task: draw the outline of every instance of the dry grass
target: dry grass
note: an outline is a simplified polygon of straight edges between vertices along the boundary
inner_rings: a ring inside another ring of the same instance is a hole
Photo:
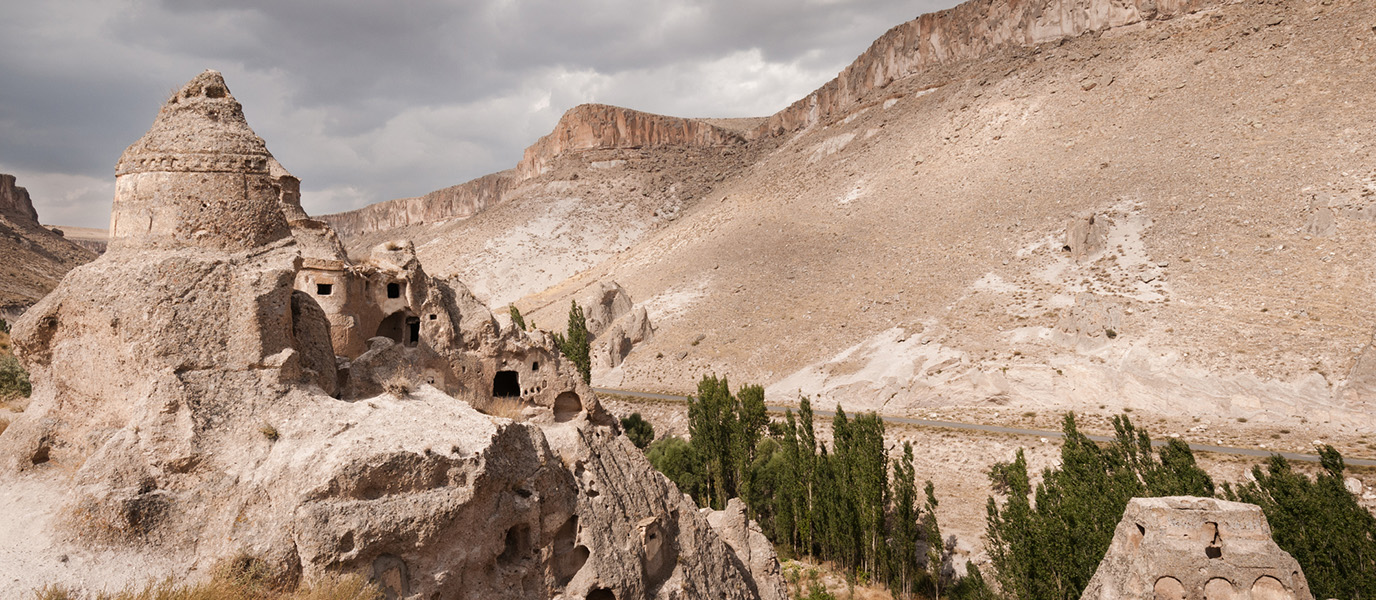
[[[402,375],[394,375],[383,384],[384,389],[387,393],[399,398],[404,398],[409,396],[413,389],[410,381]]]
[[[56,585],[50,585],[36,591],[33,597],[37,600],[380,600],[385,596],[376,588],[359,575],[336,575],[298,586],[287,583],[263,561],[241,555],[214,568],[210,581],[189,585],[179,584],[170,578],[147,585],[140,589],[129,589],[116,593],[87,594]]]
[[[488,415],[510,419],[516,421],[524,421],[525,417],[524,410],[528,405],[520,399],[512,397],[494,397],[485,404],[480,406],[475,406],[476,409]]]

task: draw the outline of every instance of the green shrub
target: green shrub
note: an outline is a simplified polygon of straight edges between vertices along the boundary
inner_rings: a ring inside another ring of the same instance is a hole
[[[527,329],[526,324],[522,315],[516,306],[512,305],[509,305],[509,313],[512,320],[516,327],[524,331]]]
[[[646,449],[654,439],[655,435],[653,425],[644,419],[637,411],[631,415],[620,420],[620,422],[627,436],[636,447],[642,450]]]
[[[1268,460],[1264,471],[1259,465],[1251,470],[1254,480],[1236,488],[1225,484],[1225,498],[1259,505],[1271,527],[1274,542],[1298,561],[1316,598],[1361,599],[1376,597],[1376,518],[1358,503],[1358,498],[1346,489],[1344,482],[1345,465],[1341,453],[1327,444],[1319,451],[1323,470],[1313,479],[1294,471],[1285,457],[1273,454]]]
[[[31,393],[31,386],[28,373],[14,356],[9,354],[0,354],[0,402],[18,397],[28,397]]]
[[[647,448],[646,457],[655,468],[676,484],[680,491],[695,498],[699,496],[699,481],[698,470],[691,445],[681,437],[669,436],[652,442]]]

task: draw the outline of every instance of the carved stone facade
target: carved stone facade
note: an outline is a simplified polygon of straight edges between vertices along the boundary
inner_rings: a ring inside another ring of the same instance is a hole
[[[1155,599],[1160,600],[1313,600],[1298,562],[1273,542],[1270,528],[1259,507],[1255,505],[1194,497],[1164,497],[1131,499],[1106,555],[1080,599],[1089,600]]]

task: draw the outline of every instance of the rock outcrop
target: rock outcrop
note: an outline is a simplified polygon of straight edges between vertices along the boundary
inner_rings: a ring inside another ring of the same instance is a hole
[[[16,177],[8,174],[0,174],[0,213],[15,219],[26,220],[34,223],[38,223],[38,214],[34,208],[29,194],[26,188],[16,186]]]
[[[761,599],[785,600],[789,598],[787,587],[779,584],[783,581],[779,577],[780,567],[771,543],[763,533],[759,526],[747,517],[744,503],[738,498],[732,498],[723,511],[712,511],[704,509],[709,523],[716,529],[736,554],[737,558],[751,570],[757,581],[763,584],[758,590]]]
[[[583,308],[589,332],[593,335],[592,355],[594,369],[608,369],[617,367],[637,344],[651,340],[654,334],[654,329],[644,306],[636,307],[626,290],[615,281],[601,282],[577,302]]]
[[[94,259],[95,253],[67,239],[60,233],[41,225],[27,188],[17,186],[16,176],[0,173],[0,256],[5,257],[0,267],[0,318],[13,319],[53,288],[65,273],[77,265]]]
[[[1222,3],[1222,0],[969,0],[953,8],[924,15],[889,30],[834,79],[773,116],[752,133],[752,137],[783,134],[841,118],[862,104],[884,100],[874,95],[892,82],[936,66],[964,60],[977,59],[1006,48],[1032,45],[1154,19],[1167,19]]]
[[[1273,542],[1270,529],[1259,506],[1195,497],[1165,497],[1131,499],[1107,553],[1081,597],[1085,600],[1224,598],[1260,600],[1309,600],[1313,598],[1297,561]]]
[[[516,179],[513,171],[505,171],[477,178],[468,182],[434,191],[419,197],[395,199],[373,204],[351,211],[321,216],[339,234],[349,237],[371,232],[382,231],[415,225],[440,223],[447,220],[467,218],[501,201]]]
[[[496,327],[491,315],[460,288],[424,276],[408,243],[385,244],[369,259],[363,289],[378,275],[382,299],[420,310],[416,329],[374,336],[359,356],[338,358],[332,328],[349,325],[300,283],[304,264],[331,260],[330,235],[298,209],[295,179],[272,159],[218,73],[206,71],[170,98],[147,135],[126,152],[118,172],[112,245],[105,255],[72,271],[13,327],[17,354],[32,374],[33,394],[28,408],[0,436],[0,488],[25,492],[0,495],[0,511],[23,521],[24,534],[0,538],[0,575],[13,590],[58,583],[77,589],[115,589],[167,576],[193,580],[211,565],[244,554],[261,557],[289,580],[350,571],[368,576],[391,598],[760,598],[756,590],[781,582],[759,580],[684,497],[625,440],[585,384],[543,338]],[[474,410],[501,397],[516,404],[502,418]],[[509,382],[503,373],[520,370],[532,384]],[[409,284],[393,297],[388,283]]]
[[[566,152],[597,149],[628,149],[661,146],[724,146],[744,143],[744,138],[735,132],[699,120],[665,116],[600,104],[584,104],[572,108],[563,115],[553,131],[525,150],[523,157],[516,169],[521,178],[536,177],[546,170],[553,158]]]
[[[567,153],[594,150],[629,150],[669,146],[707,148],[744,144],[745,139],[740,133],[700,120],[664,116],[600,104],[585,104],[567,110],[551,133],[541,138],[525,150],[522,159],[514,169],[491,174],[457,185],[434,191],[419,197],[396,199],[377,203],[356,210],[323,216],[342,236],[351,237],[373,232],[468,218],[504,200],[521,183],[548,173],[557,158]]]

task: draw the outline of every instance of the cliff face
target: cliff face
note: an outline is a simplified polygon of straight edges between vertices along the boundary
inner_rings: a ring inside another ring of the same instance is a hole
[[[847,113],[871,94],[895,81],[941,64],[978,58],[1004,48],[1031,45],[1154,19],[1167,19],[1222,3],[1222,0],[970,0],[949,10],[926,14],[889,30],[834,79],[775,115],[751,133],[752,137],[781,134],[831,120]]]
[[[514,178],[511,170],[484,176],[465,183],[434,191],[419,197],[396,199],[369,205],[360,209],[319,217],[332,226],[338,234],[348,237],[365,233],[457,218],[467,218],[500,201],[504,193],[511,187]]]
[[[600,104],[584,104],[567,111],[556,126],[553,132],[526,149],[517,171],[522,179],[538,176],[545,172],[553,159],[564,152],[597,149],[629,149],[662,146],[724,146],[743,143],[745,138],[736,133],[698,120],[664,116]]]
[[[518,183],[546,173],[561,154],[574,151],[632,149],[673,146],[705,148],[743,144],[746,139],[739,133],[698,120],[664,116],[606,105],[584,104],[567,111],[551,133],[526,149],[523,158],[514,170],[489,175],[419,197],[390,200],[352,211],[322,216],[338,233],[346,237],[401,227],[469,217],[503,200],[508,191]]]
[[[1167,19],[1220,3],[1224,0],[970,0],[954,8],[925,15],[889,30],[834,79],[751,130],[739,133],[701,120],[664,116],[599,104],[583,104],[567,111],[551,133],[526,149],[514,172],[498,173],[418,197],[386,201],[357,210],[323,217],[344,237],[405,226],[470,216],[502,200],[511,184],[547,173],[556,158],[565,152],[606,149],[631,149],[673,146],[704,148],[742,144],[749,140],[791,132],[844,116],[890,83],[939,65],[978,58],[1005,48],[1030,45],[1155,19]]]
[[[0,317],[9,318],[15,317],[54,288],[60,279],[72,268],[95,258],[95,253],[78,245],[40,224],[29,194],[25,188],[16,186],[16,176],[0,173],[0,257],[5,257],[0,263]]]
[[[0,174],[0,212],[10,217],[24,219],[37,223],[38,217],[26,188],[16,186],[16,177],[8,174]]]

